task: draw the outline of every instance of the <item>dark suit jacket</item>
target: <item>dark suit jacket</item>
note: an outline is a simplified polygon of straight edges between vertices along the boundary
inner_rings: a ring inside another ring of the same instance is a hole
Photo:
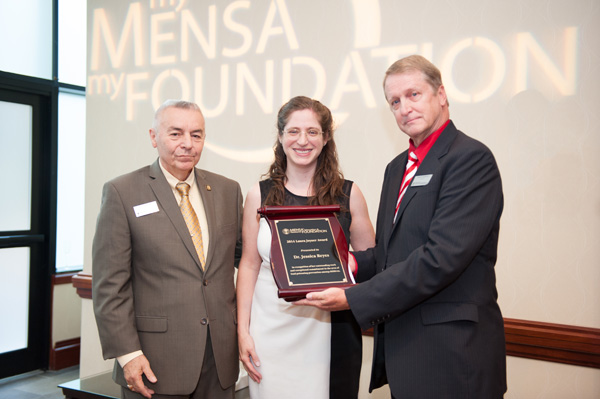
[[[505,346],[503,320],[497,301],[494,266],[496,262],[499,222],[503,206],[501,179],[494,157],[486,146],[460,132],[450,121],[419,167],[401,203],[397,222],[393,224],[395,206],[407,159],[407,152],[402,153],[387,166],[380,201],[376,231],[376,247],[355,254],[358,265],[358,281],[365,281],[345,292],[351,309],[362,328],[375,327],[375,346],[370,390],[388,382],[393,396],[400,398],[478,398],[501,398],[506,390]]]
[[[93,247],[93,302],[104,358],[113,358],[142,349],[159,381],[155,384],[145,383],[159,394],[182,395],[191,393],[197,385],[201,371],[208,327],[210,331],[219,380],[224,389],[236,383],[239,369],[237,342],[234,276],[234,266],[241,252],[242,195],[239,184],[222,176],[198,169],[194,173],[206,213],[210,237],[204,273],[188,230],[172,191],[157,161],[151,165],[117,178],[105,184]],[[133,207],[155,201],[159,211],[137,218]],[[115,382],[127,386],[121,368],[115,360]]]

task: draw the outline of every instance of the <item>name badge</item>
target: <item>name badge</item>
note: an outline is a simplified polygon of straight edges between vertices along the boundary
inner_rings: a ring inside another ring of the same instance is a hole
[[[415,187],[427,185],[430,181],[432,177],[432,173],[427,175],[423,175],[415,176],[414,177],[412,181],[411,186]]]
[[[141,217],[150,214],[154,213],[159,212],[159,209],[155,200],[151,202],[139,205],[133,207],[136,217]]]

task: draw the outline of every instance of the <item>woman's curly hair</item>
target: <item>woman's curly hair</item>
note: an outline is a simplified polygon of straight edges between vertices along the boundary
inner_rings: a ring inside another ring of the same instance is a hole
[[[308,205],[333,205],[339,203],[339,199],[344,196],[343,190],[344,178],[339,166],[339,162],[335,142],[333,137],[334,129],[333,117],[329,109],[318,101],[304,96],[297,96],[290,100],[279,109],[277,120],[278,137],[274,147],[275,159],[264,176],[271,178],[274,183],[265,200],[265,205],[283,205],[285,193],[287,158],[280,140],[284,132],[284,128],[293,112],[308,109],[314,112],[319,122],[326,144],[318,158],[316,170],[311,182],[314,195],[309,198]]]

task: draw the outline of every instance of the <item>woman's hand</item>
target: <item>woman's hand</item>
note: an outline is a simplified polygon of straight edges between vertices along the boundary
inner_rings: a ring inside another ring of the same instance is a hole
[[[260,367],[260,361],[256,353],[255,348],[254,342],[251,336],[247,334],[242,335],[238,334],[239,358],[251,379],[256,382],[260,383],[262,376],[255,367]]]

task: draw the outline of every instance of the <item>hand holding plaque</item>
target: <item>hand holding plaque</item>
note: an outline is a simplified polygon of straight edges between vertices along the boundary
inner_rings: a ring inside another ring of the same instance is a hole
[[[346,288],[354,285],[352,277],[348,270],[348,245],[342,229],[335,215],[340,209],[339,204],[330,206],[268,206],[258,209],[258,213],[268,221],[272,234],[270,259],[272,271],[278,290],[278,296],[288,301],[293,301],[304,298],[308,292],[320,291],[332,287]]]

